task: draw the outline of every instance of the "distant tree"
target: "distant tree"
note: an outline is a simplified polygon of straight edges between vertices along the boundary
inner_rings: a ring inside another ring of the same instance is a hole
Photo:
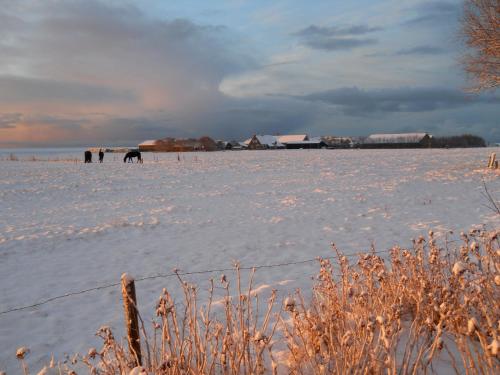
[[[460,136],[436,137],[432,138],[431,146],[435,148],[444,148],[448,147],[453,148],[458,148],[481,147],[486,147],[486,141],[481,137],[469,134],[458,135]]]
[[[500,84],[500,0],[465,0],[462,28],[465,38],[466,44],[474,51],[464,58],[465,69],[476,82],[473,91],[479,91],[497,88]]]

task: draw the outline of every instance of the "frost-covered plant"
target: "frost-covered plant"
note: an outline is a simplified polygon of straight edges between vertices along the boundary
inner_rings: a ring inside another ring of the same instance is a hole
[[[356,264],[352,264],[336,249],[339,261],[334,265],[328,260],[321,260],[318,280],[310,303],[301,302],[290,314],[290,320],[281,320],[290,351],[287,365],[292,373],[329,373],[344,374],[389,373],[393,374],[424,373],[445,357],[457,373],[496,373],[500,372],[500,358],[498,352],[498,339],[500,332],[500,293],[496,279],[500,273],[499,231],[491,233],[474,231],[463,237],[463,245],[454,254],[439,248],[431,231],[427,240],[420,238],[411,250],[393,248],[388,262],[373,252],[361,255]],[[298,300],[304,301],[299,291]]]
[[[210,281],[209,298],[204,304],[200,304],[197,287],[186,282],[178,275],[184,298],[182,304],[176,303],[168,291],[164,289],[157,303],[156,314],[149,336],[142,320],[142,366],[138,366],[137,359],[121,341],[117,341],[108,327],[102,327],[97,333],[104,341],[101,349],[92,349],[85,355],[72,359],[69,363],[83,363],[91,374],[111,375],[164,374],[395,374],[439,372],[440,360],[450,364],[457,374],[500,374],[499,338],[500,334],[500,231],[486,232],[476,230],[462,236],[462,245],[452,250],[439,247],[431,231],[427,239],[420,237],[411,249],[393,248],[386,260],[374,251],[359,255],[356,262],[352,262],[335,247],[335,261],[320,259],[320,269],[310,300],[300,290],[284,299],[282,304],[276,304],[276,291],[272,292],[263,312],[259,312],[259,297],[253,290],[254,272],[250,275],[248,287],[242,289],[239,265],[236,265],[236,284],[233,288],[224,274],[220,281],[224,296],[222,309],[214,313],[214,281]],[[28,370],[24,360],[27,350],[21,347],[18,356],[26,374]],[[65,374],[72,372],[66,364],[58,370]]]

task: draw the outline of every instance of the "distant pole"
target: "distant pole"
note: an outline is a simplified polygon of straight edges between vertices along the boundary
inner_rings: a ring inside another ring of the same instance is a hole
[[[137,311],[137,302],[135,288],[134,278],[125,273],[121,277],[121,281],[123,301],[125,321],[130,352],[134,355],[138,366],[142,365],[141,351],[140,346],[140,335]]]

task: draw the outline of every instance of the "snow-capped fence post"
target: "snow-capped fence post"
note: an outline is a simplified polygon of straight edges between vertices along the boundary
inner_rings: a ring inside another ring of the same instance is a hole
[[[130,352],[134,355],[138,366],[142,365],[141,351],[140,346],[140,334],[138,320],[137,302],[135,288],[134,278],[125,273],[121,277],[121,281],[123,301],[125,321]]]

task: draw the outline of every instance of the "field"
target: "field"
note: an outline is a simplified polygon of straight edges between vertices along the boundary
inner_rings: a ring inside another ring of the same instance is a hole
[[[39,154],[35,151],[18,153],[16,162],[6,152],[0,155],[0,312],[31,304],[56,296],[117,282],[125,271],[137,278],[169,273],[174,269],[191,272],[230,268],[236,260],[244,267],[295,262],[332,255],[332,242],[347,255],[369,250],[372,245],[381,252],[395,245],[411,246],[411,239],[433,230],[437,241],[454,243],[462,230],[500,228],[500,217],[487,207],[483,179],[493,197],[500,197],[500,176],[484,169],[490,149],[464,150],[316,150],[197,153],[175,154],[145,154],[145,164],[123,164],[120,154],[106,154],[104,164],[74,162],[84,154],[70,150]],[[111,326],[119,337],[124,333],[120,290],[117,286],[55,300],[40,306],[0,315],[0,369],[14,374],[19,367],[14,354],[19,346],[27,346],[32,350],[28,362],[35,368],[50,359],[50,353],[62,359],[68,350],[85,352],[100,341],[93,334],[103,324]],[[297,288],[310,289],[311,277],[318,272],[318,264],[310,262],[258,270],[255,276],[256,288],[265,294],[276,287],[281,298]],[[155,278],[137,283],[137,290],[141,314],[150,318],[162,287],[173,288],[174,298],[180,298],[182,291],[175,292],[178,282],[173,278]],[[186,275],[189,281],[204,286],[210,277],[220,278],[221,272]]]

